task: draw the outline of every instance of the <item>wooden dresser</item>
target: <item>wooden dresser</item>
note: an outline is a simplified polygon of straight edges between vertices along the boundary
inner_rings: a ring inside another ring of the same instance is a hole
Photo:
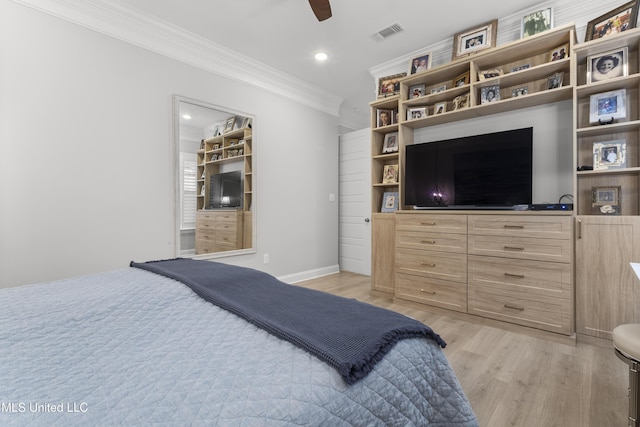
[[[243,211],[239,210],[202,210],[197,212],[196,219],[196,254],[210,253],[241,249],[243,246]]]

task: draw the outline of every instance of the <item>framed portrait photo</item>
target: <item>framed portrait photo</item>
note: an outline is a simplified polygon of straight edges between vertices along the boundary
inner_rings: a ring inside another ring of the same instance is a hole
[[[225,122],[224,131],[222,132],[226,133],[233,130],[236,121],[236,117],[235,116],[228,118]]]
[[[446,112],[447,107],[447,103],[446,102],[442,102],[434,105],[434,115],[442,114],[442,113]]]
[[[453,109],[454,111],[464,109],[462,108],[467,108],[469,105],[468,99],[470,94],[466,94],[460,95],[454,98],[453,101]]]
[[[381,208],[381,212],[394,212],[398,210],[399,204],[399,192],[384,192],[382,202]]]
[[[553,74],[547,78],[546,87],[547,90],[552,89],[556,89],[562,87],[563,83],[564,72],[559,72]]]
[[[428,114],[427,107],[417,107],[415,108],[409,108],[407,111],[407,120],[411,120],[424,118],[428,116]]]
[[[563,45],[559,46],[551,51],[549,57],[550,62],[561,60],[567,58],[569,54],[569,47],[568,43]]]
[[[413,99],[418,98],[425,95],[426,88],[426,84],[419,84],[417,85],[413,85],[409,87],[409,92],[408,97],[409,99]]]
[[[465,85],[470,84],[470,72],[468,71],[454,78],[452,82],[452,86],[453,88],[460,87]]]
[[[620,201],[621,190],[621,186],[611,186],[607,187],[592,187],[592,213],[603,215],[620,215],[621,209],[621,199]]]
[[[590,124],[603,124],[612,123],[614,120],[626,118],[627,114],[626,109],[626,90],[624,89],[617,90],[591,95],[590,100]]]
[[[523,96],[528,94],[528,86],[524,86],[520,87],[512,89],[512,98],[514,97]]]
[[[585,37],[585,41],[597,39],[613,34],[619,33],[636,27],[638,11],[638,0],[633,0],[596,18],[588,22]]]
[[[553,10],[550,6],[533,12],[523,16],[521,28],[521,38],[527,37],[553,28]]]
[[[485,104],[495,102],[500,100],[500,86],[496,85],[492,86],[489,86],[481,88],[481,104]]]
[[[392,184],[398,182],[398,164],[388,164],[384,166],[383,172],[382,183],[385,184]]]
[[[454,41],[452,59],[457,59],[479,51],[493,47],[496,45],[497,30],[498,20],[494,20],[477,27],[472,28],[456,34],[454,37]]]
[[[431,52],[425,53],[413,58],[410,62],[409,69],[409,75],[425,71],[431,68]]]
[[[593,146],[593,156],[594,160],[593,165],[594,170],[622,169],[626,167],[626,140],[611,140],[613,141],[594,143]]]
[[[394,132],[386,134],[385,133],[384,139],[382,153],[388,153],[397,152],[398,150],[398,132]]]
[[[393,114],[394,114],[393,110],[387,109],[377,109],[377,127],[382,127],[387,126],[392,124],[393,120]]]
[[[392,96],[398,94],[400,89],[400,79],[406,76],[406,72],[380,78],[379,77],[378,92],[378,98],[382,98]]]
[[[626,46],[587,57],[587,83],[603,81],[623,76],[628,76],[628,48]]]
[[[446,90],[447,90],[447,84],[445,83],[433,88],[430,90],[430,94],[433,94],[442,92]]]
[[[478,80],[482,81],[503,75],[503,71],[500,69],[494,69],[490,70],[478,71]]]

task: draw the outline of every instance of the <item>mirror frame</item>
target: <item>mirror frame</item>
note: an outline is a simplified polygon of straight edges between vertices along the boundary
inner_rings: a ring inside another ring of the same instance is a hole
[[[172,139],[173,186],[174,200],[174,219],[173,223],[174,231],[174,257],[201,259],[212,259],[257,253],[257,231],[256,168],[256,152],[255,139],[256,119],[255,115],[231,109],[180,95],[174,94],[172,97],[172,122],[173,126]],[[180,221],[180,204],[181,204],[179,187],[180,175],[180,115],[179,117],[180,105],[181,102],[192,104],[203,108],[207,108],[231,115],[241,116],[251,118],[252,122],[252,139],[254,144],[252,147],[251,166],[252,164],[251,187],[252,193],[250,210],[252,213],[252,243],[251,247],[242,249],[220,252],[215,252],[203,254],[182,255],[180,245],[181,238]]]

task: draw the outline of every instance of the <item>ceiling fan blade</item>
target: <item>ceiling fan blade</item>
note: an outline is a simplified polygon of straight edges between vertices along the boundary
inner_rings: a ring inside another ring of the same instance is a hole
[[[331,9],[330,5],[329,0],[309,0],[309,3],[315,15],[319,21],[323,21],[331,17],[332,15]]]

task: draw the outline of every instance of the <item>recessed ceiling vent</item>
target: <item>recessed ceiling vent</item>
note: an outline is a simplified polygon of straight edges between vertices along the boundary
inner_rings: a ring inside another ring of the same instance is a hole
[[[405,30],[401,25],[396,23],[379,31],[371,36],[375,40],[379,42],[384,40],[392,35],[404,32]]]

